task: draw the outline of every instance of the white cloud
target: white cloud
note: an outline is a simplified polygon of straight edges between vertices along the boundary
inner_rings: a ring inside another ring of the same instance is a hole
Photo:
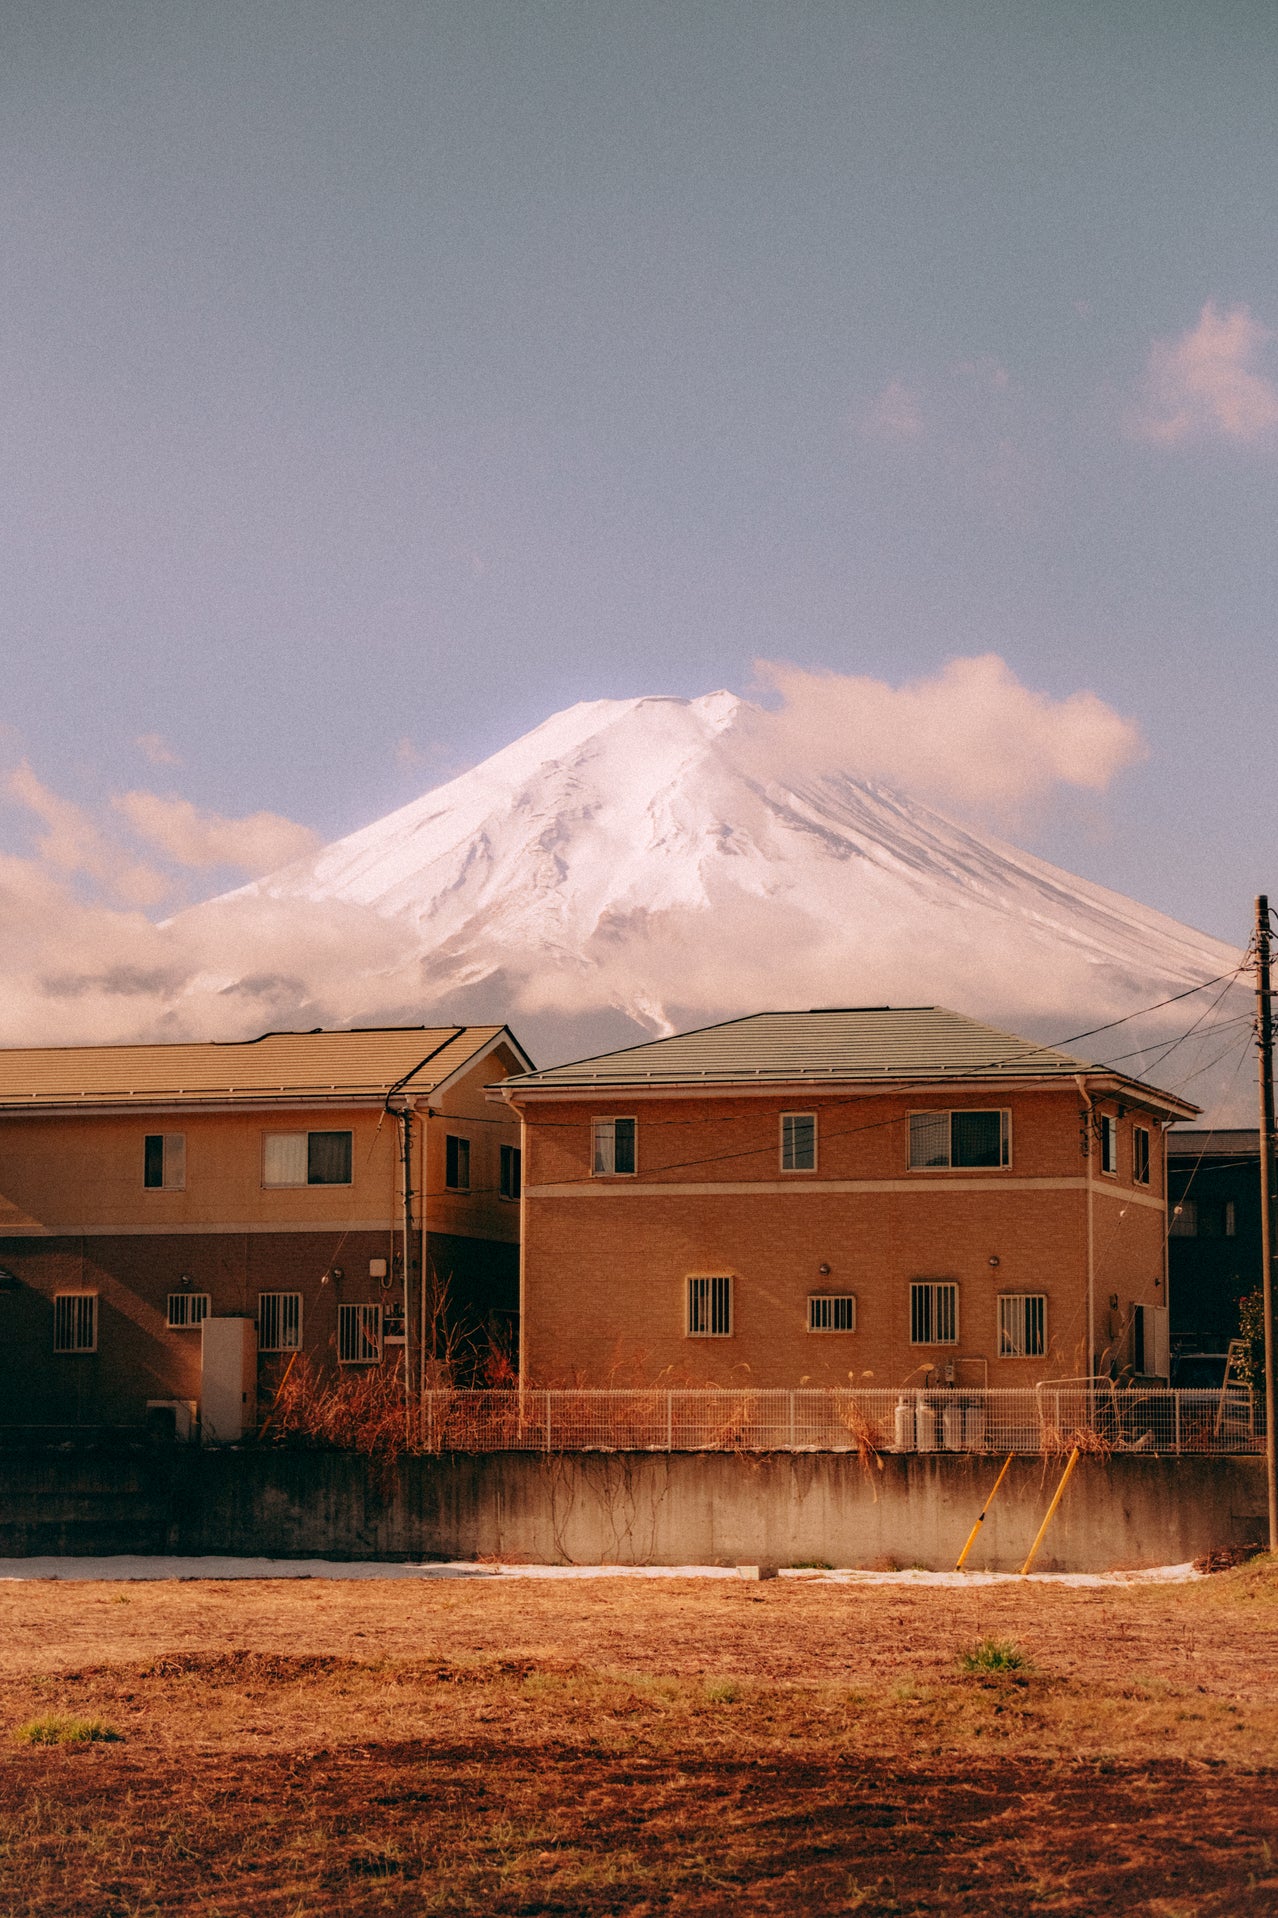
[[[785,767],[845,773],[869,779],[958,812],[1009,821],[1050,798],[1061,787],[1101,793],[1122,769],[1144,758],[1145,748],[1138,727],[1087,690],[1059,700],[1026,687],[998,655],[954,658],[937,674],[895,687],[879,679],[805,670],[785,663],[759,662],[755,668],[763,684],[780,696],[780,707],[747,723]]]
[[[134,744],[151,764],[159,766],[176,766],[181,764],[180,758],[172,749],[162,735],[157,732],[147,732],[136,737]]]
[[[141,907],[158,905],[170,889],[167,880],[151,866],[142,863],[100,828],[89,811],[50,791],[25,761],[8,775],[5,785],[9,795],[41,821],[44,830],[37,835],[37,850],[43,865],[64,876],[81,875],[97,883],[110,898]]]
[[[863,433],[870,438],[901,441],[914,440],[923,437],[925,425],[919,396],[916,391],[895,378],[882,391],[867,410],[861,423]]]
[[[320,839],[312,830],[266,810],[236,819],[199,811],[187,800],[134,790],[115,797],[111,804],[129,823],[135,833],[178,867],[197,870],[229,865],[256,877],[319,848]]]
[[[1129,420],[1134,435],[1157,444],[1174,445],[1194,437],[1217,436],[1244,443],[1257,441],[1278,427],[1278,386],[1257,364],[1273,335],[1242,304],[1222,313],[1212,300],[1204,305],[1197,325],[1174,340],[1155,340],[1151,346],[1140,405]]]

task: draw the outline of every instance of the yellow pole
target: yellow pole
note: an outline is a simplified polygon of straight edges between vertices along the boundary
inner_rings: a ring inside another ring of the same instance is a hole
[[[977,1537],[986,1515],[1010,1467],[1014,1455],[1009,1454],[974,1524],[955,1566],[956,1571],[962,1571],[966,1559]]]
[[[1027,1577],[1050,1523],[1062,1499],[1066,1486],[1079,1458],[1079,1448],[1075,1447],[1072,1451],[1062,1477],[1025,1562],[1021,1569],[1020,1576]]]

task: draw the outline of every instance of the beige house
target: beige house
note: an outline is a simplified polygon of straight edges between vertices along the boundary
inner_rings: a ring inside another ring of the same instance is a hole
[[[148,1406],[173,1406],[180,1427],[203,1397],[202,1351],[205,1322],[246,1321],[266,1378],[296,1351],[323,1365],[384,1365],[408,1360],[416,1377],[438,1304],[474,1347],[513,1336],[518,1294],[520,1156],[517,1119],[491,1103],[484,1088],[531,1063],[506,1027],[452,1026],[267,1034],[254,1042],[0,1050],[0,1422],[8,1425],[133,1425],[145,1422]]]
[[[1044,1378],[1127,1370],[1155,1378],[1167,1375],[1165,1127],[1197,1110],[1173,1094],[939,1008],[872,1008],[759,1015],[503,1082],[497,1095],[523,1118],[522,1375],[527,1384],[673,1382],[770,1386],[941,1383],[1023,1387]]]

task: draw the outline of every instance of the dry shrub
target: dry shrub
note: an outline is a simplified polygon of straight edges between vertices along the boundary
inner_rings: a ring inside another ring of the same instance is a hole
[[[405,1400],[402,1377],[397,1368],[368,1367],[339,1369],[335,1375],[320,1374],[304,1356],[289,1367],[278,1388],[265,1436],[268,1443],[311,1446],[395,1457],[410,1448],[409,1413]]]

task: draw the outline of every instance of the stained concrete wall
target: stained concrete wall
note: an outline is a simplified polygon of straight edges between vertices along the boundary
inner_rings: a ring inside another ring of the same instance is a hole
[[[809,1561],[856,1567],[951,1567],[998,1470],[998,1460],[966,1456],[886,1457],[879,1467],[842,1454],[499,1454],[409,1458],[394,1465],[340,1453],[167,1447],[98,1453],[7,1453],[0,1461],[0,1556],[153,1552],[393,1559],[501,1557],[540,1563],[760,1564],[786,1566]],[[1040,1570],[1096,1571],[1183,1562],[1209,1550],[1264,1541],[1264,1463],[1257,1458],[1116,1458],[1080,1461],[1036,1565]],[[1059,1474],[1060,1461],[1016,1459],[969,1560],[970,1569],[1015,1569],[1030,1546]]]

